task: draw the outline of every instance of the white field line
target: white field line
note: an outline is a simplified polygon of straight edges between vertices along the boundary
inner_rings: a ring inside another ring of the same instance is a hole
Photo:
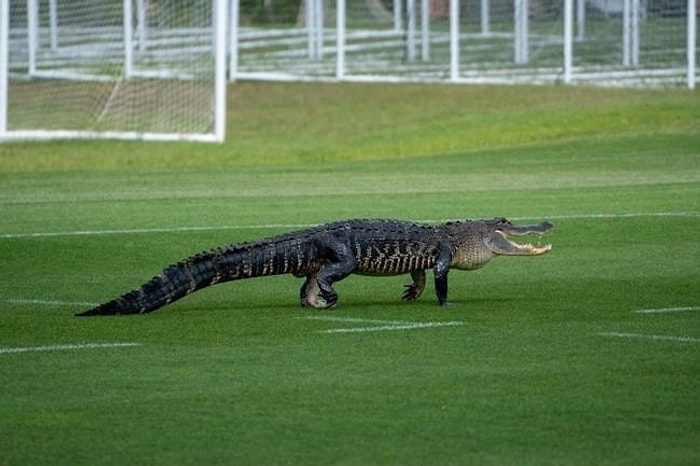
[[[401,325],[412,324],[416,322],[400,321],[392,321],[372,319],[367,319],[346,317],[315,315],[310,316],[297,317],[298,319],[309,320],[316,320],[334,322],[352,323],[371,324],[396,325]]]
[[[683,211],[681,212],[644,212],[628,213],[606,214],[580,214],[558,215],[542,217],[548,219],[576,219],[599,218],[626,218],[649,217],[700,217],[700,212],[694,211]],[[533,217],[526,217],[520,218],[514,217],[513,220],[530,219]]]
[[[405,330],[464,325],[464,323],[459,321],[435,322],[419,322],[397,321],[390,321],[370,319],[353,318],[349,318],[330,316],[304,316],[297,319],[314,320],[348,323],[369,324],[379,324],[374,326],[342,328],[320,330],[319,333],[352,333],[369,332],[388,331]]]
[[[179,227],[170,227],[123,229],[62,231],[50,232],[0,233],[0,239],[11,239],[80,236],[115,235],[124,234],[174,233],[185,232],[260,229],[275,229],[280,228],[289,229],[308,228],[316,224],[273,224],[243,225],[197,226]],[[552,220],[567,219],[623,218],[654,217],[700,217],[700,212],[690,211],[686,212],[648,212],[608,214],[580,214],[545,216],[541,217]],[[432,223],[440,223],[447,220],[433,220],[415,220],[419,222]],[[532,219],[536,217],[510,217],[516,221]]]
[[[664,341],[685,342],[694,343],[700,343],[700,338],[684,337],[665,335],[641,334],[632,333],[610,332],[602,332],[598,334],[601,335],[599,336],[633,339],[661,340]]]
[[[667,308],[649,309],[645,309],[633,311],[633,313],[642,314],[668,313],[679,312],[685,312],[700,311],[700,306],[691,306],[689,307],[675,307]]]
[[[13,354],[33,352],[44,352],[70,350],[96,349],[101,348],[109,348],[130,347],[141,346],[141,343],[127,342],[129,343],[94,343],[72,344],[53,345],[30,347],[8,347],[4,348],[0,347],[0,354]]]
[[[5,299],[4,302],[9,304],[22,305],[34,305],[57,306],[96,306],[98,303],[80,302],[61,301],[55,300],[31,299]]]
[[[83,230],[56,232],[37,232],[0,234],[0,239],[36,238],[49,237],[80,236],[115,235],[126,234],[163,233],[195,232],[200,231],[242,230],[249,229],[299,228],[305,228],[313,225],[305,224],[266,224],[264,225],[239,225],[205,226],[175,227],[123,229],[97,230]]]
[[[389,325],[369,327],[364,327],[342,328],[322,330],[318,333],[349,333],[370,332],[385,331],[406,330],[439,327],[463,325],[463,322],[453,321],[448,322],[435,322],[417,323],[401,325]]]

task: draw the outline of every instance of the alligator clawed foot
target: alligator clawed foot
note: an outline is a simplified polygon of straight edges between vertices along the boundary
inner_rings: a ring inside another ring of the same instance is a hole
[[[409,301],[415,300],[422,294],[422,289],[413,284],[405,285],[405,289],[402,295],[402,299]]]
[[[451,307],[459,305],[459,303],[457,303],[450,301],[445,301],[440,303],[440,305],[443,307]]]
[[[315,309],[330,309],[335,308],[337,304],[337,300],[334,302],[330,302],[320,297],[314,297],[316,298],[301,301],[301,307],[311,307]]]
[[[325,300],[325,304],[324,308],[331,308],[336,306],[338,301],[338,295],[335,291],[331,291],[333,292],[325,293],[321,292],[320,297],[324,302]]]
[[[337,296],[334,301],[330,301],[318,295],[314,296],[307,296],[301,299],[300,302],[301,307],[309,307],[317,309],[329,309],[335,307],[337,304]]]

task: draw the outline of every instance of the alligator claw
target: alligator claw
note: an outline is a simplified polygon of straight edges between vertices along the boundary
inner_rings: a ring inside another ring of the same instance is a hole
[[[336,291],[325,292],[321,291],[320,296],[324,301],[325,299],[325,308],[329,308],[333,307],[337,304],[338,300],[338,295]]]
[[[407,301],[416,300],[420,295],[422,290],[419,289],[419,288],[412,284],[408,285],[405,285],[405,289],[402,295],[402,299]]]

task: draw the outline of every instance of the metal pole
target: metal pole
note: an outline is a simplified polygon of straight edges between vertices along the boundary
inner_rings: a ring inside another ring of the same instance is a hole
[[[228,52],[229,54],[229,80],[235,80],[238,72],[239,50],[239,24],[240,0],[230,0],[230,4],[229,37],[229,48]]]
[[[50,46],[52,50],[56,50],[58,47],[58,34],[57,30],[58,26],[57,17],[57,0],[49,0],[49,16],[50,38]]]
[[[522,23],[523,21],[522,30],[522,55],[523,63],[529,63],[529,0],[522,0]]]
[[[577,31],[577,41],[583,41],[585,36],[585,0],[576,0],[576,9]]]
[[[516,64],[525,64],[529,61],[528,52],[528,11],[529,9],[528,0],[514,0],[514,19],[515,23],[514,28],[514,60]]]
[[[421,57],[424,62],[428,62],[430,53],[430,40],[429,36],[430,32],[430,21],[429,4],[429,0],[421,0],[421,38],[422,42]]]
[[[640,0],[631,0],[631,25],[630,31],[631,37],[631,41],[630,45],[631,49],[631,66],[639,66],[640,33],[639,25],[640,11]]]
[[[487,37],[490,33],[490,0],[481,0],[480,4],[481,28],[481,34]]]
[[[8,102],[8,95],[9,89],[8,83],[9,71],[8,72],[9,63],[9,0],[0,0],[0,138],[7,132]]]
[[[564,0],[564,44],[563,57],[564,61],[563,68],[563,81],[567,84],[571,83],[572,79],[573,47],[573,4],[574,0]]]
[[[630,50],[631,44],[631,0],[623,0],[623,14],[622,18],[623,22],[623,53],[622,62],[623,66],[630,66],[631,62],[631,54]]]
[[[315,32],[316,52],[316,59],[323,59],[323,31],[324,19],[323,4],[323,0],[315,0],[315,24],[314,28]]]
[[[133,52],[132,33],[133,29],[132,18],[132,7],[131,0],[123,0],[123,17],[124,63],[124,77],[129,78],[133,73]]]
[[[415,20],[416,9],[415,0],[407,0],[407,20],[406,43],[406,57],[407,61],[411,62],[415,60],[415,40],[416,18]]]
[[[402,30],[403,26],[402,22],[402,10],[403,6],[401,0],[393,0],[393,14],[394,30],[398,32]]]
[[[28,32],[27,30],[28,38],[28,72],[30,76],[36,73],[36,54],[38,46],[38,25],[39,21],[38,0],[27,0],[27,24]]]
[[[687,13],[687,87],[690,89],[695,89],[696,56],[697,38],[697,17],[696,0],[688,0]]]
[[[148,0],[137,0],[136,4],[137,8],[137,20],[138,42],[138,47],[140,52],[144,52],[146,49],[146,39],[147,29],[146,25],[147,17],[147,12]]]
[[[313,30],[316,24],[314,16],[316,11],[314,6],[315,0],[305,0],[305,19],[307,34],[307,38],[308,58],[312,59],[316,58],[315,39]]]
[[[454,82],[459,78],[459,62],[460,58],[459,41],[460,32],[459,23],[459,17],[460,13],[459,4],[460,0],[450,0],[450,80]]]
[[[345,77],[345,46],[346,36],[345,38],[346,30],[346,5],[345,0],[337,0],[336,9],[336,55],[337,53],[336,62],[336,79],[341,80]]]
[[[217,142],[222,142],[225,140],[226,130],[227,88],[226,71],[226,33],[227,23],[229,18],[227,10],[227,0],[214,0],[212,26],[214,36],[213,41],[215,45],[214,58],[215,56],[214,71],[215,76],[214,95],[214,136]]]

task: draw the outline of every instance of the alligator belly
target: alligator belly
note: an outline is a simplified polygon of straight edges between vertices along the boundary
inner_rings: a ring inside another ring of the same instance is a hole
[[[379,271],[355,270],[354,274],[365,276],[393,276],[406,274],[411,272],[409,271]]]
[[[398,256],[396,257],[388,257],[372,260],[358,260],[357,267],[354,273],[362,275],[383,276],[398,275],[412,272],[416,270],[422,270],[434,267],[433,261],[429,257],[417,256]]]

